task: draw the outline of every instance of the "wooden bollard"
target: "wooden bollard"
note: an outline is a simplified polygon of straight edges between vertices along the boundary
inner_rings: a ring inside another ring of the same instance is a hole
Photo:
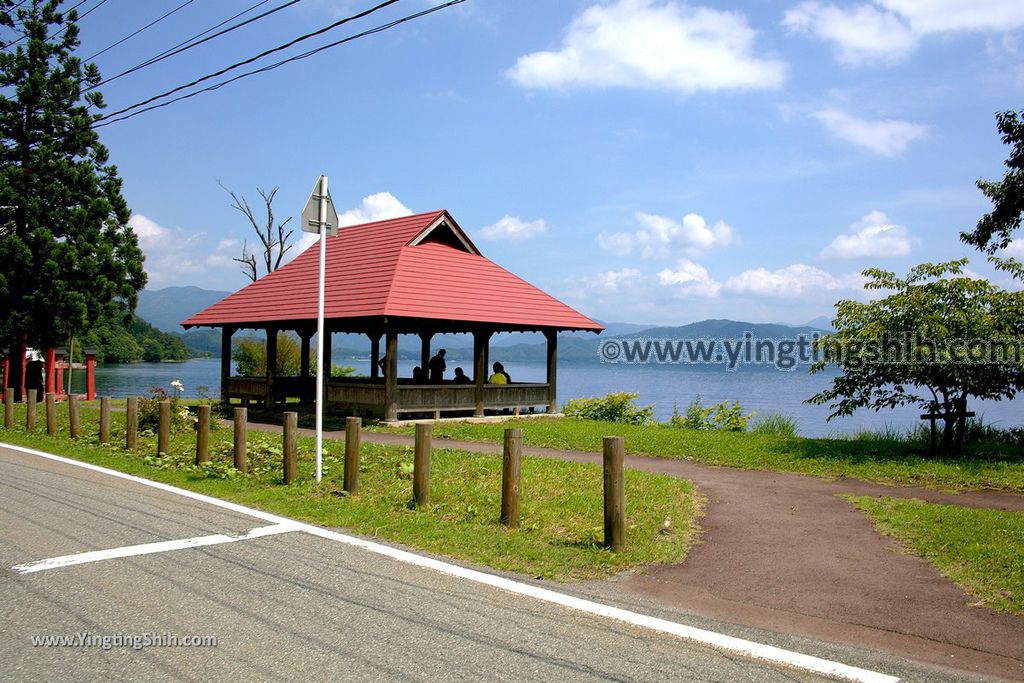
[[[100,443],[105,445],[110,443],[110,428],[111,416],[110,396],[104,396],[100,398],[100,412],[99,439]]]
[[[345,428],[345,454],[343,478],[343,490],[352,495],[358,494],[361,439],[361,417],[347,417]]]
[[[77,439],[79,435],[79,409],[78,396],[74,394],[68,394],[68,401],[69,425],[69,434],[72,439]]]
[[[168,453],[170,433],[170,400],[162,400],[159,402],[158,433],[157,455],[160,457]]]
[[[209,460],[209,443],[211,412],[211,406],[203,404],[199,406],[198,413],[195,465],[201,465]]]
[[[56,410],[56,394],[52,392],[46,394],[45,399],[45,412],[47,432],[51,436],[56,434],[58,430]]]
[[[511,528],[519,528],[520,506],[520,465],[522,446],[522,429],[504,429],[501,515],[500,519],[502,524]]]
[[[126,448],[129,450],[135,450],[137,446],[138,424],[138,397],[134,396],[127,397],[126,414],[126,430],[125,434]]]
[[[8,387],[4,389],[4,402],[5,412],[4,425],[5,429],[12,429],[14,426],[14,387]]]
[[[297,473],[297,440],[298,434],[297,419],[298,415],[297,412],[290,411],[284,413],[283,428],[283,480],[286,485],[291,483],[295,480]]]
[[[604,522],[605,546],[616,552],[622,551],[625,546],[624,474],[624,438],[616,437],[605,437],[603,441]]]
[[[30,432],[35,431],[36,413],[37,389],[27,389],[26,393],[27,397],[26,402],[26,430]]]
[[[418,507],[429,505],[430,491],[430,467],[432,440],[432,424],[424,423],[418,423],[415,427],[413,488],[413,503]]]
[[[236,407],[234,410],[234,467],[244,474],[248,472],[247,461],[247,444],[246,440],[247,422],[247,408],[243,407]]]

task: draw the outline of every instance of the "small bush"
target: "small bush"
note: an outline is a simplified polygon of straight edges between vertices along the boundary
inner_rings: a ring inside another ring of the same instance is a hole
[[[169,395],[166,390],[158,386],[153,386],[146,396],[140,397],[139,403],[138,426],[140,430],[157,431],[159,426],[159,402],[166,400],[170,400],[170,427],[172,434],[194,428],[197,418],[189,412],[188,408],[182,405],[178,395]]]
[[[698,430],[734,431],[740,432],[745,431],[749,422],[757,413],[744,414],[741,404],[737,401],[731,402],[721,402],[712,406],[704,406],[700,395],[697,395],[688,407],[685,415],[680,415],[676,403],[673,414],[668,423],[670,427]]]
[[[639,407],[635,405],[635,400],[639,397],[639,393],[621,392],[615,392],[602,397],[572,399],[564,405],[563,411],[566,416],[585,419],[615,422],[637,425],[644,425],[650,423],[653,418],[654,410],[654,405]]]
[[[798,423],[794,418],[780,413],[770,413],[756,419],[752,424],[750,431],[757,434],[786,437],[796,437],[798,433]]]

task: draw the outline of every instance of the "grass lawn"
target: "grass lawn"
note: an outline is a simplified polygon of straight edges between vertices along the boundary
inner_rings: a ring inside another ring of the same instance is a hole
[[[112,413],[112,446],[98,445],[98,408],[84,403],[81,412],[81,436],[76,442],[67,436],[67,405],[58,405],[60,432],[52,438],[45,432],[45,412],[40,405],[35,433],[24,430],[24,405],[16,406],[16,428],[0,431],[0,441],[26,446],[96,464],[319,525],[340,528],[494,568],[560,580],[598,578],[647,565],[682,562],[696,534],[701,500],[689,481],[627,470],[625,474],[627,522],[627,551],[616,554],[603,548],[602,473],[596,466],[525,457],[522,464],[521,529],[509,530],[500,525],[501,457],[434,448],[431,470],[431,504],[423,509],[411,509],[413,449],[362,444],[360,494],[349,498],[339,492],[344,443],[325,442],[325,471],[322,483],[314,482],[314,440],[299,438],[299,479],[286,487],[281,482],[281,436],[255,432],[248,435],[250,475],[243,476],[232,468],[232,429],[216,428],[209,439],[212,463],[200,469],[194,466],[195,436],[191,429],[173,437],[167,457],[157,458],[154,435],[140,431],[139,448],[133,453],[120,447],[124,442],[124,413]],[[671,532],[661,533],[666,519],[671,520]]]
[[[1024,513],[935,504],[916,500],[846,496],[852,503],[871,517],[880,531],[899,540],[908,550],[929,560],[947,577],[978,598],[980,603],[997,610],[1024,615]]]
[[[817,439],[731,432],[685,430],[661,425],[636,426],[615,423],[564,418],[515,420],[503,423],[474,424],[462,422],[443,423],[435,426],[435,436],[474,441],[500,441],[504,428],[521,427],[526,445],[600,452],[603,436],[618,435],[625,437],[626,453],[667,458],[692,460],[713,465],[792,472],[827,477],[852,477],[889,483],[955,490],[989,489],[1024,492],[1024,449],[993,444],[971,447],[963,458],[955,459],[927,456],[915,444],[891,438]],[[412,434],[412,427],[391,428],[379,426],[366,429]]]

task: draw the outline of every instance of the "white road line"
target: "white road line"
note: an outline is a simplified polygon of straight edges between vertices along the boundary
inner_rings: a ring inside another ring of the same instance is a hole
[[[159,553],[189,548],[194,548],[229,543],[300,530],[292,524],[276,524],[271,526],[256,528],[237,536],[219,534],[175,540],[135,545],[62,556],[30,562],[12,567],[15,572],[25,574],[64,567],[112,559]]]
[[[2,446],[16,451],[97,472],[175,494],[279,525],[288,525],[316,536],[353,546],[406,563],[546,602],[559,605],[581,612],[611,619],[678,637],[682,639],[751,658],[846,680],[868,683],[898,683],[899,678],[873,671],[787,650],[614,607],[441,561],[367,540],[344,534],[172,486],[87,463],[23,447],[0,442]]]

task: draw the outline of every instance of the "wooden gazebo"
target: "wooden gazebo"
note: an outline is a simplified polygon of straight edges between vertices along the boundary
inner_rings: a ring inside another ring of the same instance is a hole
[[[329,363],[332,333],[357,333],[369,336],[371,376],[328,379],[324,393],[327,407],[397,419],[400,414],[470,411],[479,416],[491,409],[555,409],[558,332],[574,330],[603,331],[603,327],[482,256],[448,212],[443,210],[343,228],[337,237],[327,237],[324,359]],[[183,327],[222,327],[221,396],[226,403],[234,399],[271,403],[294,396],[309,401],[316,391],[308,362],[311,337],[316,333],[318,248],[309,248],[294,260],[182,322]],[[421,338],[422,369],[427,367],[433,335],[444,333],[472,333],[474,342],[473,382],[469,384],[415,382],[398,376],[398,336],[413,333]],[[494,333],[540,331],[547,339],[547,375],[544,383],[488,384],[489,342]],[[231,377],[231,336],[240,329],[259,329],[267,332],[267,377]],[[302,344],[300,377],[275,377],[277,331],[297,332]],[[383,338],[385,359],[383,377],[378,370]]]

